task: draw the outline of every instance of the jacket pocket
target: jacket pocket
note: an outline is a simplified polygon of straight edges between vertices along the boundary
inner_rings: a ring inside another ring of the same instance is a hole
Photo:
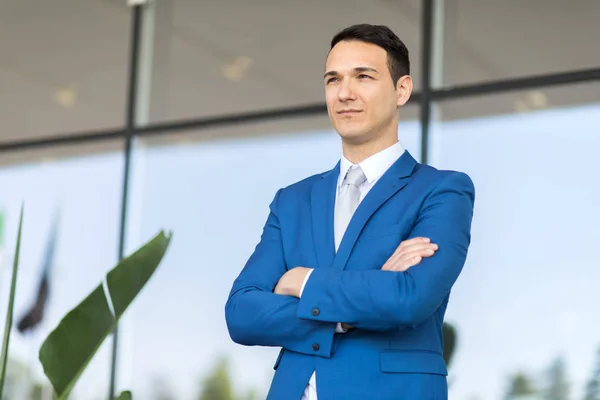
[[[401,373],[431,374],[447,376],[448,373],[446,365],[442,355],[433,351],[419,350],[385,350],[380,353],[380,368],[382,372]]]

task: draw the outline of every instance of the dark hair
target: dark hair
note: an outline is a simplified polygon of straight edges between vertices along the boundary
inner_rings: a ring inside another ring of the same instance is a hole
[[[410,68],[409,53],[407,48],[397,35],[386,26],[381,25],[361,24],[357,24],[344,29],[335,35],[332,40],[330,50],[341,41],[350,41],[355,40],[374,44],[386,50],[388,62],[388,68],[395,86],[401,76],[410,74]]]

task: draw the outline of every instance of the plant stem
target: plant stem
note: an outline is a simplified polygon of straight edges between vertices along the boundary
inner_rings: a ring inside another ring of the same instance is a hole
[[[5,327],[2,351],[0,358],[0,398],[1,400],[3,391],[6,372],[10,335],[12,328],[13,316],[14,300],[16,288],[20,248],[22,227],[24,206],[22,203],[21,208],[17,240],[12,273],[12,279]]]

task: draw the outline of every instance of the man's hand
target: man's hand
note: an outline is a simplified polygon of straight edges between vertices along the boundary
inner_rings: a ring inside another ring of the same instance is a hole
[[[439,247],[435,244],[431,243],[429,238],[418,237],[402,242],[401,243],[394,253],[386,262],[382,268],[382,270],[395,271],[402,272],[407,270],[411,267],[420,263],[423,257],[431,257]]]
[[[289,270],[281,277],[276,286],[274,292],[276,294],[291,296],[300,298],[300,291],[305,278],[307,274],[311,269],[304,267],[296,267]]]
[[[423,257],[431,257],[439,247],[435,244],[431,243],[430,239],[419,237],[402,242],[391,257],[385,263],[381,270],[397,271],[402,272],[419,263]],[[274,290],[276,294],[296,297],[300,298],[300,291],[306,275],[312,269],[304,267],[296,267],[287,271],[280,279]],[[342,327],[346,329],[353,329],[352,325],[342,324]]]
[[[386,262],[382,268],[382,270],[396,271],[406,271],[411,267],[420,263],[423,257],[431,257],[439,247],[435,244],[430,243],[430,239],[428,238],[417,237],[406,241],[401,242],[401,243],[394,253]],[[342,328],[349,330],[353,329],[353,326],[343,323],[342,324]]]

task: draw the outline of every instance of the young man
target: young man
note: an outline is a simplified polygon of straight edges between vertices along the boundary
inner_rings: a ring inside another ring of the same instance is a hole
[[[463,173],[439,170],[416,162],[398,140],[398,113],[412,93],[408,52],[401,40],[385,26],[357,25],[343,30],[334,37],[327,57],[324,80],[327,106],[331,121],[341,138],[343,158],[332,170],[310,177],[278,191],[275,196],[259,244],[234,283],[225,308],[230,337],[238,344],[281,347],[268,400],[447,399],[447,371],[443,356],[442,325],[451,289],[463,268],[469,245],[474,202],[474,189],[471,179]]]

